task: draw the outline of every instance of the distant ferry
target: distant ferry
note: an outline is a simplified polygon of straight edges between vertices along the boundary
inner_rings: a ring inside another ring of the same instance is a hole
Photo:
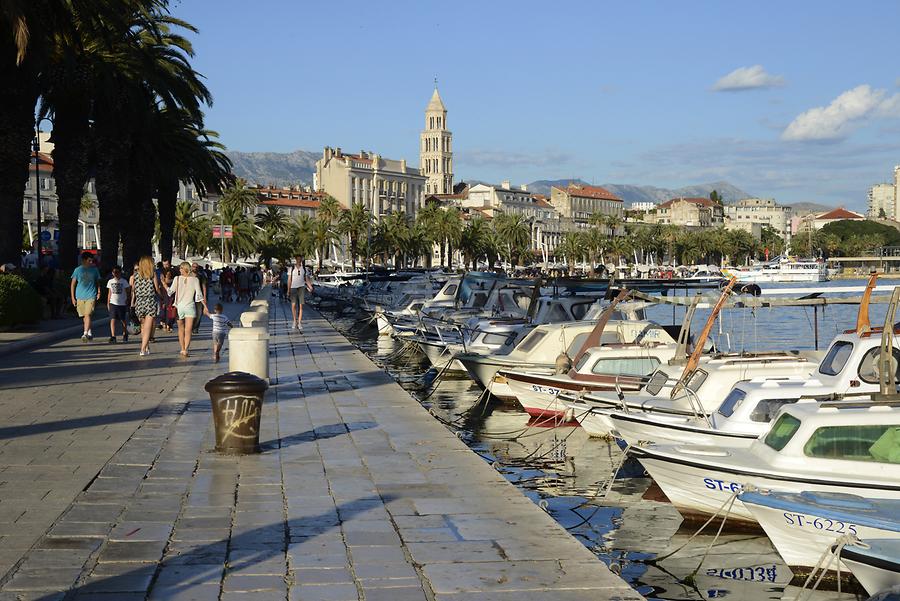
[[[779,257],[770,262],[744,267],[729,267],[722,270],[726,277],[737,277],[739,282],[750,283],[809,282],[822,282],[828,280],[828,272],[824,261],[809,259],[792,260],[786,257]]]

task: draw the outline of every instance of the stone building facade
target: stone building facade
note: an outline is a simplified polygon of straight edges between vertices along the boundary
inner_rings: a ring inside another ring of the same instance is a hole
[[[791,232],[791,222],[792,212],[790,207],[779,205],[774,199],[752,198],[745,198],[723,208],[726,220],[726,225],[756,233],[752,226],[736,226],[736,224],[760,224],[760,230],[762,226],[768,226],[774,229],[786,242],[790,242]]]
[[[424,200],[426,179],[418,169],[408,166],[405,160],[388,159],[372,152],[362,151],[358,154],[344,154],[340,148],[325,147],[321,158],[316,163],[316,178],[317,190],[332,195],[345,209],[361,202],[378,220],[383,215],[403,210],[409,218],[414,218]]]
[[[562,217],[570,219],[579,224],[586,224],[592,215],[596,213],[615,217],[619,219],[624,219],[624,204],[623,200],[611,192],[601,187],[576,184],[572,183],[564,188],[553,186],[551,190],[550,202]]]
[[[646,218],[649,223],[668,224],[683,226],[716,227],[724,225],[724,211],[723,206],[707,198],[675,198],[659,204],[654,212],[649,213]]]

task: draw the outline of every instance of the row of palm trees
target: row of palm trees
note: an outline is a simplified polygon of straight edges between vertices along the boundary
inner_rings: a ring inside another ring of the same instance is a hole
[[[58,200],[60,266],[73,267],[77,250],[77,219],[87,179],[94,176],[100,217],[101,264],[107,269],[117,260],[120,244],[126,264],[150,251],[155,231],[163,258],[171,258],[174,229],[179,216],[177,201],[179,181],[192,182],[199,192],[220,191],[230,179],[230,163],[212,131],[205,130],[203,109],[213,101],[202,77],[191,67],[192,47],[185,35],[197,31],[189,24],[171,16],[168,0],[0,0],[0,193],[0,262],[18,259],[25,185],[27,180],[36,118],[52,121],[53,158]]]

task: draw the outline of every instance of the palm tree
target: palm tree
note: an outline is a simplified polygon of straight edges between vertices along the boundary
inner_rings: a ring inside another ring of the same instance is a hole
[[[464,257],[464,263],[468,265],[470,269],[475,269],[480,258],[487,255],[488,238],[490,229],[488,222],[484,219],[480,217],[475,217],[468,224],[463,231],[460,240],[459,245]]]
[[[373,219],[372,214],[360,203],[356,203],[348,210],[343,211],[339,219],[339,231],[348,236],[352,268],[355,272],[356,268],[356,260],[359,255],[359,245],[360,239],[366,236]]]
[[[287,226],[288,221],[284,213],[274,206],[267,206],[263,213],[256,215],[255,220],[256,225],[265,231],[267,238],[273,239],[284,233]]]
[[[173,234],[174,245],[177,247],[179,256],[183,259],[187,256],[187,252],[192,238],[196,233],[197,229],[197,220],[195,215],[197,208],[194,202],[190,201],[179,201],[176,206]]]
[[[567,266],[568,275],[571,276],[574,274],[574,262],[582,256],[584,247],[582,237],[579,232],[570,231],[565,233],[559,245],[556,247],[555,252],[558,257],[563,257]]]
[[[524,253],[530,248],[531,238],[531,228],[527,219],[522,214],[501,214],[495,219],[494,227],[497,232],[502,244],[506,246],[510,264],[521,264]]]
[[[589,268],[589,275],[593,277],[597,275],[596,268],[599,256],[601,263],[605,252],[609,246],[610,240],[606,233],[602,231],[599,227],[592,227],[582,231],[580,237],[580,241],[587,254],[590,265]]]
[[[257,191],[248,187],[246,181],[241,178],[235,178],[234,182],[225,189],[220,200],[220,205],[223,205],[229,209],[236,209],[245,214],[253,211],[259,203],[259,197]]]
[[[454,246],[458,241],[462,231],[462,218],[458,209],[454,207],[449,207],[440,210],[434,225],[435,229],[434,233],[436,241],[441,245],[441,267],[445,266],[445,256],[446,258],[446,266],[452,270],[452,251]]]
[[[257,230],[238,205],[226,205],[220,202],[218,215],[213,219],[215,223],[232,227],[232,238],[225,238],[223,243],[225,255],[222,261],[229,263],[236,258],[252,256],[257,249],[258,243]]]
[[[292,221],[287,224],[285,235],[290,250],[289,255],[293,255],[298,253],[302,256],[311,256],[315,251],[315,244],[313,232],[316,221],[307,215],[302,215],[297,217]]]
[[[438,224],[442,212],[440,206],[434,202],[428,202],[417,212],[416,219],[417,226],[432,246],[438,240]],[[432,265],[433,250],[429,249],[429,252],[425,253],[426,268],[431,269]],[[441,241],[441,253],[443,253],[443,241]]]
[[[316,213],[317,219],[322,220],[332,226],[340,217],[342,209],[340,204],[335,198],[330,195],[326,195],[324,199],[321,200]]]
[[[321,217],[311,221],[311,230],[312,246],[315,250],[318,256],[318,267],[321,272],[323,266],[323,262],[328,249],[337,238],[337,236],[329,221],[325,221]]]

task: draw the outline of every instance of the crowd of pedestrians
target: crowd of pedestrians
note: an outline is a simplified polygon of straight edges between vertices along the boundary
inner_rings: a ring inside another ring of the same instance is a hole
[[[155,264],[150,256],[144,256],[133,266],[130,276],[126,278],[121,267],[115,266],[106,279],[102,276],[92,253],[86,252],[81,255],[81,264],[72,273],[70,285],[71,304],[83,322],[82,342],[93,341],[92,317],[105,289],[110,321],[109,344],[118,343],[120,329],[122,342],[128,342],[130,329],[132,333],[140,333],[140,356],[148,356],[157,329],[167,332],[177,331],[181,356],[188,358],[192,339],[199,331],[202,318],[206,315],[212,323],[214,361],[219,361],[228,329],[232,326],[221,302],[248,302],[256,295],[266,281],[274,281],[274,276],[256,267],[228,267],[214,271],[207,265],[184,262],[175,267],[168,259]],[[211,308],[208,301],[211,290],[218,293],[220,302]]]

